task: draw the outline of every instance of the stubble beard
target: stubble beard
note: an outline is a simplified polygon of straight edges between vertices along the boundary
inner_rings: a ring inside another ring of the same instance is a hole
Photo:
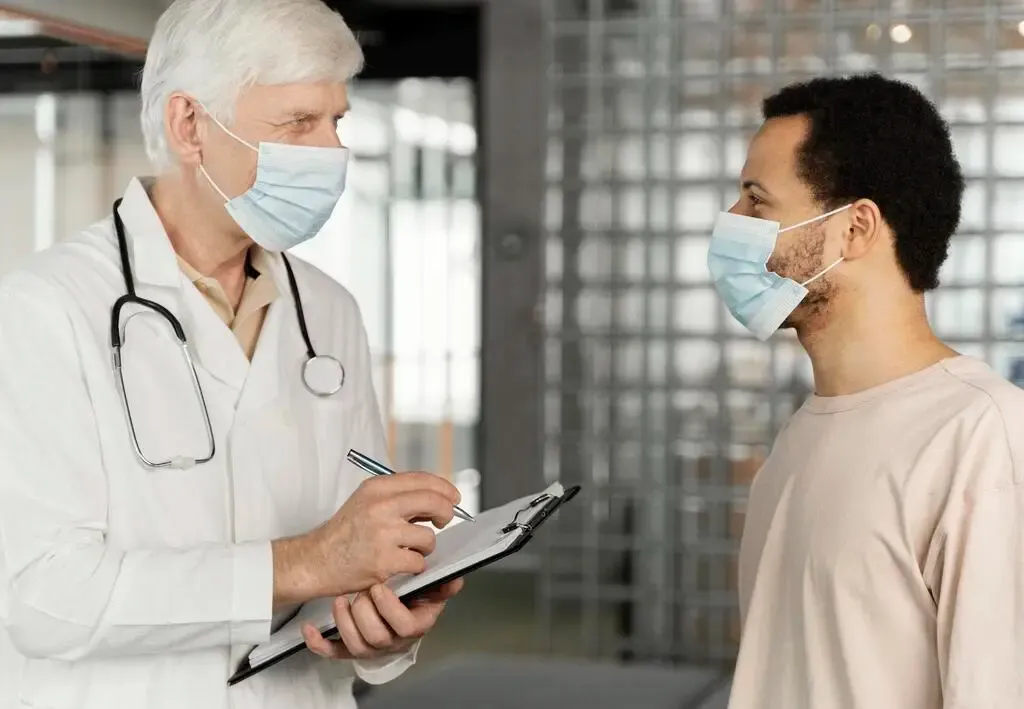
[[[792,249],[776,262],[769,260],[769,269],[799,283],[805,282],[820,273],[827,267],[824,263],[825,234],[823,225],[816,225],[808,228],[799,241]],[[824,321],[835,288],[827,273],[807,286],[808,293],[798,306],[781,324],[780,329],[801,329],[814,326]]]

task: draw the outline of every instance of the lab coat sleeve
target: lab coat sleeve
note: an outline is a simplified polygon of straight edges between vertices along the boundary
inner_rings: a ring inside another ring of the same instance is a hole
[[[356,439],[353,447],[382,462],[390,464],[381,411],[374,387],[372,360],[364,324],[361,315],[357,318],[358,326],[358,364],[354,371],[360,372],[360,379],[356,384],[361,402],[362,419],[356,426]],[[420,643],[418,641],[406,651],[371,660],[355,660],[354,664],[357,675],[367,683],[377,685],[389,682],[400,676],[415,663]],[[353,471],[352,465],[344,465],[342,470]]]
[[[1014,709],[1024,706],[1024,486],[1020,481],[1020,461],[1009,448],[1006,434],[1001,426],[969,446],[974,452],[967,466],[979,469],[967,474],[990,478],[992,470],[1002,470],[1003,482],[956,492],[949,504],[952,509],[939,532],[941,540],[934,555],[941,558],[941,575],[931,590],[937,601],[937,641],[945,709]]]
[[[0,593],[2,621],[15,647],[25,656],[73,661],[88,657],[163,653],[261,642],[269,636],[273,588],[273,566],[269,542],[176,549],[121,550],[106,539],[107,483],[85,366],[76,345],[75,322],[57,292],[45,282],[20,277],[16,288],[9,282],[0,291]]]

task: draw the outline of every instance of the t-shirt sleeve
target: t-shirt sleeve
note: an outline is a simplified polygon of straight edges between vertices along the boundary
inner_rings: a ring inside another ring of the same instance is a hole
[[[1001,419],[977,426],[966,445],[956,446],[961,468],[957,475],[965,484],[954,489],[937,536],[939,567],[932,592],[937,604],[937,647],[941,673],[944,709],[1017,709],[1024,706],[1024,486],[1020,481],[1019,462]]]

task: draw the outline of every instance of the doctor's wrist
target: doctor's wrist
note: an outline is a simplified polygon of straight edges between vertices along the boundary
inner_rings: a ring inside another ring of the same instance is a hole
[[[316,582],[315,565],[311,563],[311,548],[314,542],[307,536],[273,540],[272,545],[274,587],[273,606],[275,611],[281,608],[306,602],[323,595]]]

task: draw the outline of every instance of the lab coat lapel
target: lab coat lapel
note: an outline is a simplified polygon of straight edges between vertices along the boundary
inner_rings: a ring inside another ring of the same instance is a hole
[[[186,333],[197,356],[201,367],[212,376],[239,392],[244,387],[249,371],[249,363],[235,335],[224,323],[199,291],[191,283],[185,282],[182,287],[182,297],[187,313]]]
[[[270,306],[259,336],[250,367],[249,376],[239,403],[239,415],[244,416],[257,411],[270,402],[274,401],[285,388],[284,379],[295,376],[296,383],[300,381],[304,349],[298,324],[295,304],[281,255],[266,253],[266,262],[276,286],[278,296]],[[312,299],[307,290],[303,294],[306,299]]]
[[[290,302],[278,297],[269,307],[257,341],[247,380],[239,402],[237,416],[244,418],[262,409],[264,405],[276,399],[281,389],[281,378],[288,375],[290,368],[282,365],[281,353],[282,341],[288,339],[287,319],[291,315]]]
[[[158,302],[168,308],[181,322],[192,352],[200,369],[237,391],[241,390],[248,374],[249,364],[234,335],[224,324],[196,288],[181,272],[175,253],[162,223],[151,202],[142,180],[135,178],[129,184],[119,211],[125,226],[138,295]]]

